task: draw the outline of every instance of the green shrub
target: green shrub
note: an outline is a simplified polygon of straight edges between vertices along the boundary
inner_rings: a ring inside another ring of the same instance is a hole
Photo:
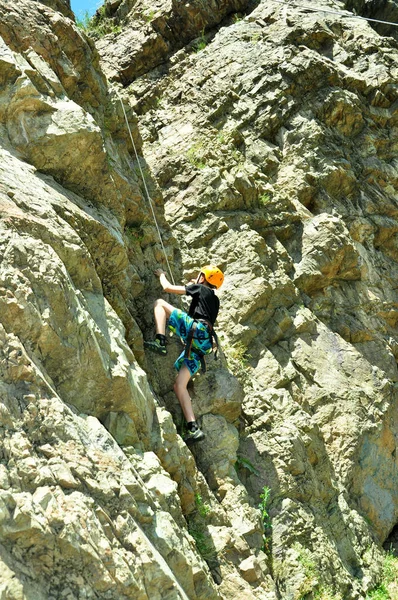
[[[340,593],[336,593],[331,586],[325,586],[320,583],[321,576],[314,559],[309,549],[303,547],[300,543],[296,543],[293,547],[298,554],[298,561],[303,570],[304,578],[301,582],[298,591],[299,595],[297,600],[307,600],[309,593],[312,600],[344,600]]]
[[[199,52],[204,49],[207,45],[207,41],[204,32],[204,28],[201,33],[201,35],[193,44],[193,48],[195,52]]]
[[[206,152],[203,141],[200,141],[196,143],[187,151],[186,156],[188,160],[195,168],[202,169],[206,167],[205,156]]]
[[[204,502],[200,493],[195,493],[195,505],[196,509],[190,518],[188,524],[188,531],[195,541],[197,549],[202,558],[208,562],[214,560],[217,554],[210,535],[207,528],[206,520],[211,510],[210,506]]]
[[[338,593],[336,594],[331,587],[327,586],[328,587],[322,587],[317,590],[314,594],[313,596],[314,600],[343,600],[343,597]]]
[[[77,17],[76,15],[76,23],[79,28],[83,30],[88,30],[90,25],[91,18],[88,11],[87,10],[83,13],[82,17]]]
[[[203,502],[202,496],[198,493],[196,493],[195,496],[195,504],[198,512],[200,516],[204,518],[209,514],[210,510],[210,506],[207,504]]]
[[[121,25],[115,25],[114,21],[105,16],[105,7],[103,4],[97,11],[93,17],[90,17],[88,11],[85,11],[82,18],[76,18],[76,23],[79,28],[83,30],[86,34],[95,39],[98,39],[110,33],[116,34],[121,32]]]
[[[234,375],[240,378],[245,381],[248,380],[249,376],[248,368],[251,357],[246,346],[241,342],[237,342],[231,345],[226,345],[224,349],[227,360],[228,366]]]
[[[271,200],[271,196],[269,194],[265,193],[260,196],[259,195],[258,202],[259,206],[263,207],[267,205]]]
[[[258,505],[261,515],[262,522],[264,527],[263,542],[263,551],[270,555],[271,549],[270,545],[271,543],[271,537],[270,535],[272,527],[271,520],[268,511],[268,505],[271,493],[271,489],[264,485],[261,495],[260,493],[260,502]]]
[[[142,228],[142,224],[140,225],[135,227],[131,226],[126,226],[124,232],[128,242],[133,244],[136,243],[140,243],[144,240],[145,234],[145,233]]]
[[[210,540],[208,535],[207,535],[203,526],[195,524],[188,527],[188,531],[193,538],[195,542],[197,550],[204,560],[209,561],[213,560],[216,555],[216,552],[211,541]]]
[[[398,587],[392,596],[389,589],[392,583],[398,586],[398,558],[391,552],[387,552],[385,556],[383,567],[382,580],[378,587],[373,590],[366,596],[366,600],[395,600]]]

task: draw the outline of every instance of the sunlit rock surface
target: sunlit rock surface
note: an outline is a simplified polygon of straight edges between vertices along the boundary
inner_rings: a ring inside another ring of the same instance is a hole
[[[95,19],[106,22],[108,34],[87,37],[75,24],[68,0],[0,0],[0,436],[0,590],[4,599],[210,599],[297,600],[301,598],[365,599],[381,575],[381,547],[398,522],[397,461],[397,209],[397,47],[391,32],[353,18],[351,10],[375,18],[396,20],[392,1],[376,9],[371,2],[322,2],[347,16],[304,10],[274,2],[158,2],[108,1]],[[152,271],[166,262],[141,176],[142,169],[167,257],[177,282],[189,280],[203,263],[216,262],[226,273],[217,328],[222,348],[220,360],[208,359],[208,373],[197,375],[191,388],[195,411],[208,438],[190,450],[181,439],[182,414],[173,393],[173,363],[181,348],[175,336],[169,341],[167,358],[144,355],[143,340],[153,335],[152,301],[162,292]]]

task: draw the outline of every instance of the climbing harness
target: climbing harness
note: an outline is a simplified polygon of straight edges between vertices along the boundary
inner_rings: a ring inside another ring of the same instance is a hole
[[[192,348],[193,339],[195,338],[195,332],[197,328],[198,323],[203,323],[207,327],[210,338],[214,352],[214,359],[217,360],[218,358],[217,354],[219,347],[219,342],[218,337],[211,323],[205,319],[195,319],[190,330],[189,330],[185,344],[184,359],[190,359],[192,353],[194,353],[198,358],[200,362],[203,373],[206,373],[207,369],[205,359],[205,354],[196,348]]]
[[[184,359],[190,359],[192,351],[197,357],[200,361],[202,370],[205,374],[206,371],[206,364],[204,358],[204,354],[197,349],[192,349],[192,345],[194,337],[195,332],[197,328],[197,321],[194,321],[190,330],[187,337],[185,344]]]
[[[140,161],[129,123],[128,121],[126,112],[120,95],[116,92],[118,98],[122,107],[123,112],[129,134],[134,151],[140,173],[143,182],[144,188],[146,195],[147,201],[151,210],[152,215],[157,231],[158,235],[165,259],[170,277],[171,280],[174,286],[175,283],[172,272],[163,242],[161,232],[159,227],[154,209],[152,200],[150,196],[145,177],[141,166]]]
[[[206,364],[204,359],[205,353],[201,352],[198,348],[192,347],[193,339],[195,339],[195,333],[198,323],[203,324],[207,330],[211,344],[211,350],[214,350],[215,361],[217,360],[217,356],[219,345],[218,337],[211,322],[209,320],[202,318],[194,318],[194,317],[199,300],[198,296],[193,298],[189,311],[189,316],[194,319],[192,325],[187,335],[186,341],[182,340],[185,344],[184,359],[190,359],[192,353],[194,353],[200,361],[203,372],[206,373]],[[201,268],[196,283],[199,283],[201,275],[203,275],[209,284],[217,288],[221,287],[224,280],[224,276],[221,270],[217,267],[213,265],[207,265]]]
[[[348,18],[353,18],[386,25],[398,26],[398,23],[380,20],[351,14],[343,13],[345,12],[329,9],[325,9],[317,7],[313,7],[306,5],[302,5],[297,2],[282,0],[272,0],[272,1],[289,7],[293,7],[300,8],[304,10],[309,10],[313,12],[322,12],[337,15]]]

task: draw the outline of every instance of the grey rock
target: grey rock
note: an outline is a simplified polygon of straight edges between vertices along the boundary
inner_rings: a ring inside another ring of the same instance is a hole
[[[93,42],[70,18],[68,2],[21,0],[13,4],[0,0],[0,305],[0,389],[1,451],[0,488],[1,594],[8,598],[226,599],[287,600],[309,595],[361,600],[381,581],[382,545],[396,526],[398,515],[396,464],[397,299],[396,122],[396,44],[363,21],[276,3],[223,2],[219,4],[111,1],[96,16],[96,24],[105,21],[116,30]],[[142,170],[176,282],[188,281],[204,263],[216,262],[226,273],[217,328],[221,338],[220,361],[208,360],[208,375],[198,374],[189,390],[206,440],[190,448],[182,441],[181,411],[173,393],[173,362],[182,348],[173,337],[166,357],[146,357],[142,341],[153,335],[152,302],[161,292],[153,273],[165,260],[141,175]],[[376,16],[381,7],[359,2],[355,7]],[[325,5],[338,10],[355,6],[332,0]],[[111,88],[103,72],[118,83]]]

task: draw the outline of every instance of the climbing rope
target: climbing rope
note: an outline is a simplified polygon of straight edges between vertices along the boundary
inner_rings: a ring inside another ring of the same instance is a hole
[[[140,173],[142,179],[147,200],[149,206],[151,210],[152,215],[157,231],[158,235],[165,259],[168,268],[168,272],[173,285],[175,285],[175,283],[172,272],[163,242],[161,233],[156,216],[153,206],[153,203],[151,198],[149,192],[144,174],[141,166],[140,161],[129,123],[128,121],[126,112],[121,98],[117,92],[116,93],[122,107],[123,112],[129,134],[134,151],[136,159]]]
[[[274,2],[287,6],[300,8],[305,10],[309,10],[315,12],[322,12],[342,16],[348,18],[353,18],[382,24],[387,25],[398,26],[398,23],[369,18],[339,11],[335,10],[309,6],[300,4],[294,1],[290,2],[285,0],[271,0]]]
[[[153,206],[152,200],[150,196],[145,177],[134,141],[122,99],[116,91],[116,94],[120,102],[133,148],[140,173],[143,183],[146,196],[156,228],[171,281],[175,286],[175,283],[172,272],[163,242],[161,233]],[[286,0],[271,0],[274,2],[289,7],[293,7],[314,12],[319,12],[336,15],[347,18],[352,18],[385,25],[398,26],[398,23],[364,17],[336,10],[309,6],[301,4],[297,2]]]

